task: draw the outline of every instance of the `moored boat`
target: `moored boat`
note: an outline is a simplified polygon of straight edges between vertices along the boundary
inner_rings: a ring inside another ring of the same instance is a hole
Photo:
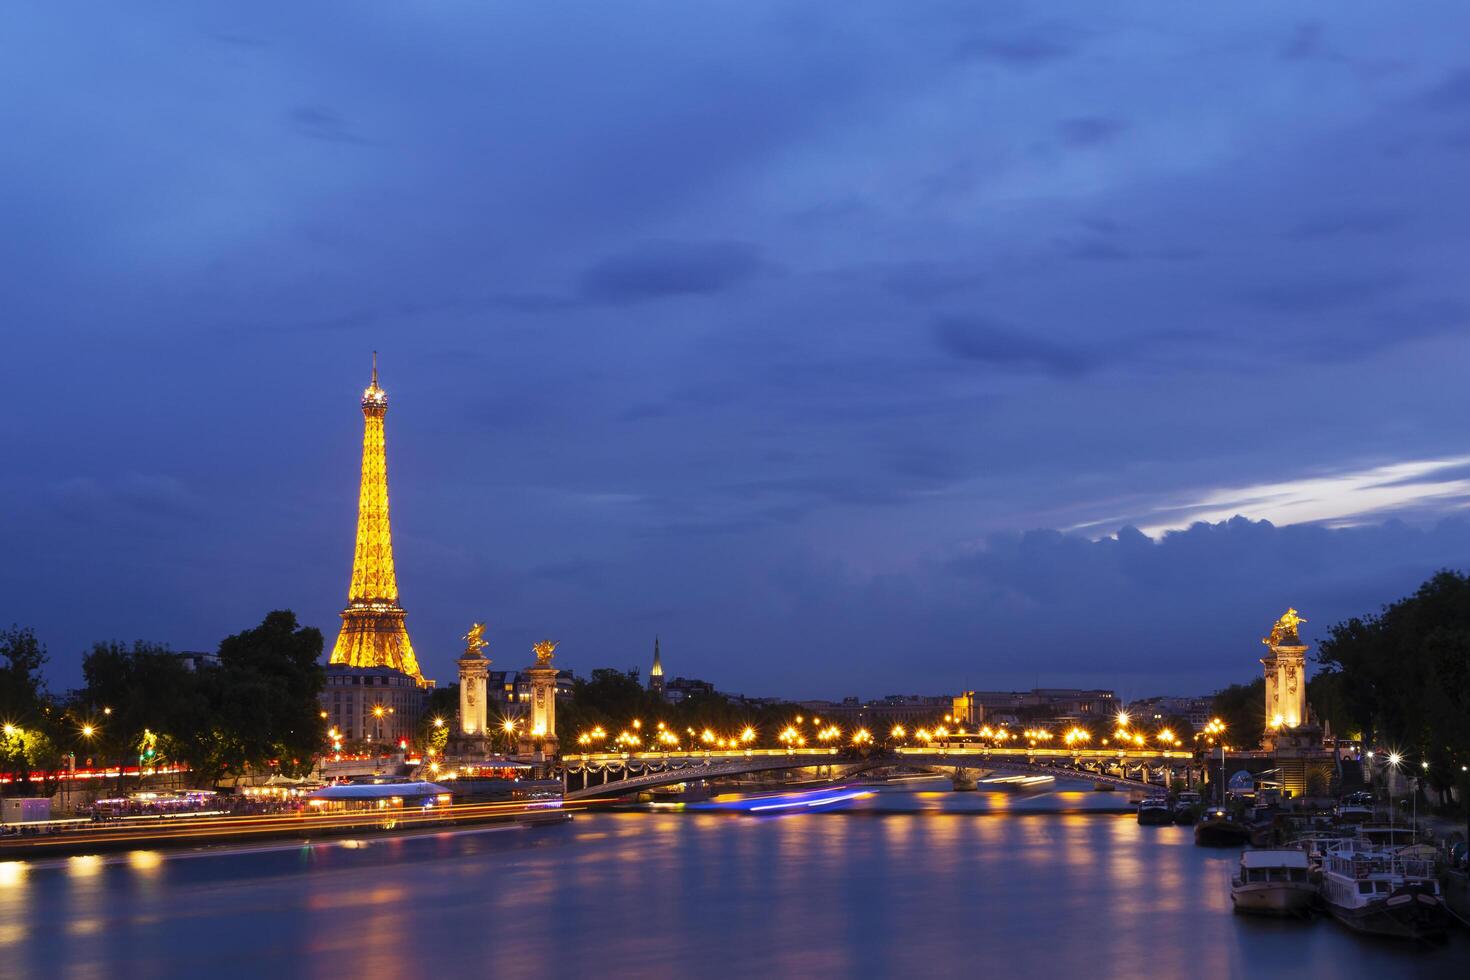
[[[1238,912],[1274,915],[1294,915],[1308,913],[1318,891],[1310,878],[1307,852],[1299,847],[1242,851],[1239,874],[1232,878],[1231,894],[1234,910]]]
[[[1238,818],[1224,807],[1214,806],[1204,811],[1195,827],[1195,843],[1200,846],[1223,847],[1240,847],[1251,842],[1252,827]]]
[[[1359,932],[1413,939],[1433,938],[1443,934],[1450,924],[1450,916],[1444,904],[1433,860],[1413,851],[1406,854],[1398,850],[1376,846],[1365,840],[1344,840],[1327,852],[1320,893],[1327,908],[1338,921]]]
[[[1173,815],[1168,799],[1163,797],[1151,797],[1143,800],[1139,803],[1137,813],[1137,820],[1140,825],[1167,825],[1173,823]]]
[[[1179,793],[1172,815],[1175,823],[1182,825],[1190,825],[1196,823],[1202,808],[1202,799],[1199,793],[1186,791]]]

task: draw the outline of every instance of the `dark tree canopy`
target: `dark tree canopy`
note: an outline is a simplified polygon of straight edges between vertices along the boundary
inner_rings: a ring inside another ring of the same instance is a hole
[[[1394,747],[1421,762],[1429,762],[1428,779],[1438,789],[1446,789],[1458,778],[1461,766],[1470,764],[1470,577],[1455,571],[1441,571],[1408,597],[1385,606],[1379,614],[1349,619],[1332,627],[1317,656],[1331,680],[1335,709],[1350,724],[1376,743]]]
[[[1212,705],[1212,715],[1221,719],[1227,725],[1225,741],[1229,744],[1253,749],[1260,744],[1265,729],[1265,677],[1259,677],[1249,683],[1232,685],[1216,693]]]

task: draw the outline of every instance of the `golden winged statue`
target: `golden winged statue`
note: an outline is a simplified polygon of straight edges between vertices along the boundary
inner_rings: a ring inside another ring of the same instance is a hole
[[[537,664],[543,666],[550,663],[557,645],[554,641],[544,640],[534,644],[533,649],[537,658]]]
[[[1294,608],[1289,609],[1281,616],[1272,628],[1269,636],[1262,639],[1262,643],[1269,646],[1297,646],[1301,644],[1297,628],[1299,624],[1308,621],[1300,616]]]
[[[479,656],[481,651],[488,646],[488,642],[482,639],[487,625],[481,623],[473,623],[467,634],[463,638],[466,643],[465,656]]]

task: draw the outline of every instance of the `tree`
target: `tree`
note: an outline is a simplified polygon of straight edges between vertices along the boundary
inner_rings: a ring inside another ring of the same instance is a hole
[[[200,759],[196,746],[209,737],[207,677],[190,669],[184,661],[161,646],[138,641],[129,649],[116,642],[97,643],[83,661],[84,688],[79,703],[73,707],[96,727],[96,751],[105,758],[126,763],[136,759],[180,761],[191,765]]]
[[[1211,714],[1221,719],[1227,725],[1225,741],[1229,744],[1253,749],[1261,743],[1265,726],[1265,678],[1259,677],[1247,684],[1232,685],[1214,694]]]
[[[46,692],[41,670],[48,658],[45,648],[39,643],[33,630],[13,625],[10,629],[0,633],[0,721],[16,726],[37,723],[47,703]]]
[[[416,726],[416,743],[426,753],[432,751],[436,755],[441,755],[456,722],[459,704],[460,686],[456,683],[444,688],[436,688],[430,693],[425,710],[418,720]]]
[[[1384,606],[1379,614],[1352,618],[1333,626],[1318,652],[1318,661],[1333,674],[1343,718],[1366,734],[1370,741],[1398,749],[1420,764],[1427,763],[1428,782],[1443,794],[1459,777],[1461,766],[1470,765],[1470,575],[1446,570],[1433,575],[1413,595]]]
[[[0,772],[11,773],[12,779],[2,787],[5,795],[52,795],[55,791],[56,776],[63,765],[62,735],[64,728],[60,714],[47,696],[41,670],[49,657],[32,629],[14,626],[0,634],[0,726]],[[38,783],[30,776],[37,771],[44,774]]]
[[[216,715],[216,752],[211,762],[216,771],[239,773],[273,763],[289,776],[310,772],[325,739],[325,724],[321,716],[319,696],[325,684],[325,672],[319,661],[324,644],[320,630],[300,626],[291,610],[269,612],[260,626],[226,638],[219,646],[220,667],[208,674],[214,687],[211,699]]]

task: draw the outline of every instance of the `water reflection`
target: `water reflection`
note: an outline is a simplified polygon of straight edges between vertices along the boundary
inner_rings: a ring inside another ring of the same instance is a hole
[[[1139,827],[1132,816],[1079,812],[1097,805],[1087,792],[1027,795],[940,792],[929,782],[916,793],[883,793],[841,812],[756,816],[715,813],[599,814],[557,828],[362,841],[360,846],[285,847],[199,858],[165,854],[0,869],[0,974],[170,975],[221,972],[273,976],[481,975],[543,977],[558,975],[743,977],[753,975],[969,976],[1003,964],[1005,975],[1255,976],[1294,970],[1300,976],[1455,975],[1470,949],[1462,938],[1420,954],[1392,944],[1365,943],[1329,922],[1263,923],[1231,916],[1225,879],[1235,855],[1194,848],[1188,827]]]

